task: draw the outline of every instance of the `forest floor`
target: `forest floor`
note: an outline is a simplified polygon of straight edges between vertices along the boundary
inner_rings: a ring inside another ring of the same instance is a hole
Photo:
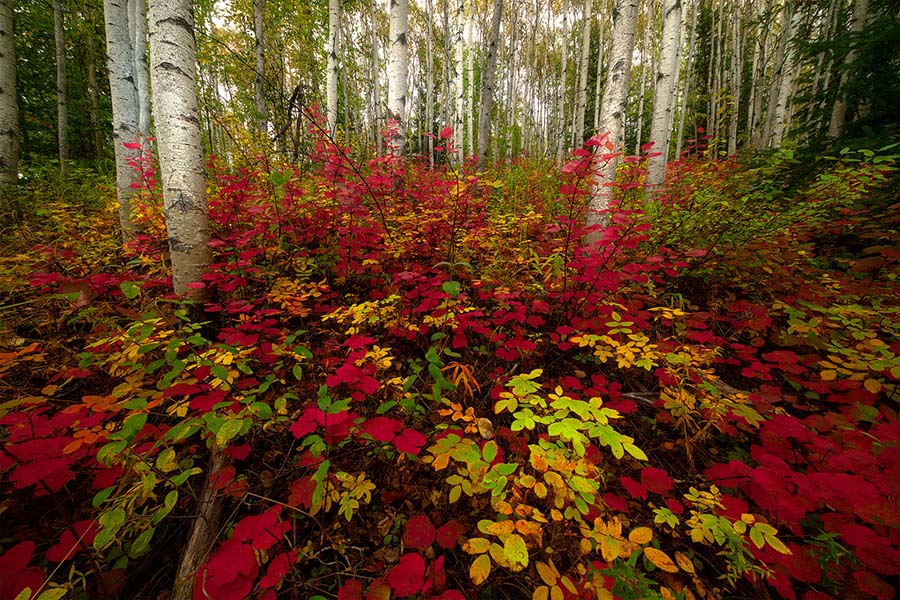
[[[143,234],[123,251],[110,190],[88,175],[62,190],[36,173],[23,183],[25,218],[0,233],[0,599],[167,598],[204,487],[225,499],[214,542],[195,578],[194,598],[316,598],[751,599],[894,598],[900,572],[900,321],[898,155],[865,151],[800,163],[788,151],[755,161],[689,158],[671,165],[668,188],[644,211],[643,159],[625,160],[609,227],[588,233],[582,226],[590,181],[590,147],[558,171],[550,165],[518,161],[478,175],[382,158],[355,166],[333,145],[316,148],[316,173],[248,166],[236,172],[210,161],[209,201],[215,259],[203,283],[215,300],[193,311],[171,296],[165,229],[154,172],[148,165],[138,205]]]

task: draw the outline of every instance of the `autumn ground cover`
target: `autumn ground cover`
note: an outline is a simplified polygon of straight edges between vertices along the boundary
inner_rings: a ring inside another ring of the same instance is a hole
[[[197,574],[194,598],[432,598],[633,598],[893,598],[900,573],[900,427],[897,417],[900,343],[897,157],[893,150],[852,152],[802,165],[787,151],[760,161],[685,159],[670,166],[670,182],[656,207],[643,211],[642,157],[626,159],[611,224],[589,248],[582,225],[595,145],[577,152],[559,174],[548,164],[514,162],[482,174],[391,159],[353,160],[351,151],[322,140],[313,153],[314,173],[261,161],[232,172],[210,159],[210,207],[216,259],[205,279],[215,301],[192,310],[170,297],[164,228],[151,158],[143,162],[142,235],[122,252],[110,195],[91,180],[58,196],[40,176],[25,182],[33,202],[21,225],[6,227],[0,277],[0,598],[156,598],[168,595],[204,485],[227,499],[216,539]]]

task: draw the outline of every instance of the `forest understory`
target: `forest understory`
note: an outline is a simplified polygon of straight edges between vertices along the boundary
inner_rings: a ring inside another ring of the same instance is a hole
[[[213,299],[202,307],[172,297],[167,238],[152,156],[144,156],[136,220],[142,233],[122,249],[113,188],[76,169],[62,186],[51,168],[30,171],[22,184],[28,203],[19,223],[4,224],[0,269],[0,598],[178,598],[173,586],[194,519],[206,499],[212,540],[196,549],[193,598],[363,598],[834,599],[895,597],[900,571],[900,423],[900,311],[897,147],[800,160],[789,149],[760,158],[709,159],[701,153],[670,164],[667,187],[652,194],[644,188],[645,157],[626,158],[614,187],[609,227],[584,229],[593,171],[604,158],[587,146],[558,171],[550,164],[521,159],[481,173],[390,157],[354,163],[345,150],[322,138],[314,149],[312,174],[263,162],[232,171],[209,158],[209,199],[214,259],[201,284]]]

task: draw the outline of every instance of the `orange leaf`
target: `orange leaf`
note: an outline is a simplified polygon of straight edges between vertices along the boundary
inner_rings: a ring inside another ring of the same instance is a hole
[[[666,553],[660,550],[650,547],[646,547],[643,552],[646,558],[659,569],[671,573],[675,573],[679,571],[678,567]]]
[[[633,544],[644,545],[648,543],[652,540],[653,534],[652,530],[648,527],[638,527],[631,531],[628,538]]]
[[[675,555],[675,559],[678,565],[682,570],[691,574],[695,574],[695,568],[692,561],[684,554],[676,550]]]
[[[469,575],[472,581],[477,585],[482,584],[487,578],[491,570],[491,564],[490,557],[486,554],[482,554],[475,559],[472,564],[469,571]]]

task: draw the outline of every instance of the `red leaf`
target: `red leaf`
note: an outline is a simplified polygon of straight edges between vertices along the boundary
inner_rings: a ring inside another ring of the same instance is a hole
[[[436,534],[437,543],[444,549],[452,549],[457,545],[458,539],[465,531],[465,527],[458,521],[453,519],[438,528]]]
[[[309,510],[312,506],[312,497],[316,487],[316,482],[310,477],[305,477],[295,481],[290,485],[289,490],[290,494],[288,500],[288,504],[295,507],[302,506]]]
[[[269,564],[266,575],[261,578],[259,582],[260,587],[264,589],[273,588],[281,582],[290,570],[291,566],[296,560],[296,554],[294,550],[276,555]]]
[[[95,520],[83,520],[75,523],[72,528],[78,536],[74,535],[70,529],[66,529],[63,533],[58,543],[47,550],[46,555],[47,560],[55,562],[61,562],[73,558],[78,551],[85,548],[90,548],[97,531]]]
[[[426,437],[419,432],[411,428],[407,428],[392,441],[398,451],[412,454],[417,456],[427,441]]]
[[[235,537],[224,542],[214,553],[210,560],[199,569],[193,592],[193,600],[242,600],[248,596],[252,590],[258,573],[258,566],[255,552],[249,544],[242,543]]]
[[[665,494],[673,489],[673,482],[665,470],[653,467],[646,467],[641,470],[641,482],[648,491],[660,494]]]
[[[362,427],[361,433],[369,434],[376,440],[382,442],[388,442],[392,440],[398,432],[402,429],[403,425],[401,421],[384,417],[373,417],[365,422]]]
[[[234,538],[244,542],[249,542],[254,549],[263,550],[270,548],[279,541],[284,534],[291,530],[290,522],[280,520],[281,506],[275,506],[258,515],[245,517],[236,526],[234,532]]]
[[[445,126],[440,130],[439,135],[439,139],[449,139],[453,133],[453,129],[449,126]]]
[[[397,565],[389,571],[386,578],[388,583],[397,597],[407,597],[417,593],[422,589],[424,581],[425,565],[424,557],[417,553],[408,553],[401,557]]]
[[[465,600],[465,596],[457,590],[448,590],[437,596],[432,596],[431,600]]]
[[[32,541],[24,541],[13,546],[0,556],[0,598],[15,598],[25,587],[35,591],[43,584],[44,575],[40,568],[34,567],[29,568],[28,564],[36,546]]]
[[[298,439],[314,431],[319,426],[324,424],[324,414],[322,410],[316,407],[308,407],[296,422],[289,429],[292,434]]]
[[[639,499],[646,499],[648,495],[647,489],[643,485],[632,478],[625,476],[620,477],[620,481],[632,498]]]
[[[865,571],[858,571],[853,573],[853,576],[861,590],[871,595],[879,600],[890,600],[894,598],[896,593],[895,588],[880,578],[869,572]]]
[[[412,516],[406,523],[402,541],[408,546],[420,550],[424,550],[434,542],[436,533],[434,527],[429,518],[425,515],[420,514]]]
[[[365,600],[390,600],[391,596],[391,588],[387,583],[383,577],[371,581],[366,593]]]
[[[359,581],[351,579],[344,584],[338,591],[337,600],[363,600],[363,586]]]

